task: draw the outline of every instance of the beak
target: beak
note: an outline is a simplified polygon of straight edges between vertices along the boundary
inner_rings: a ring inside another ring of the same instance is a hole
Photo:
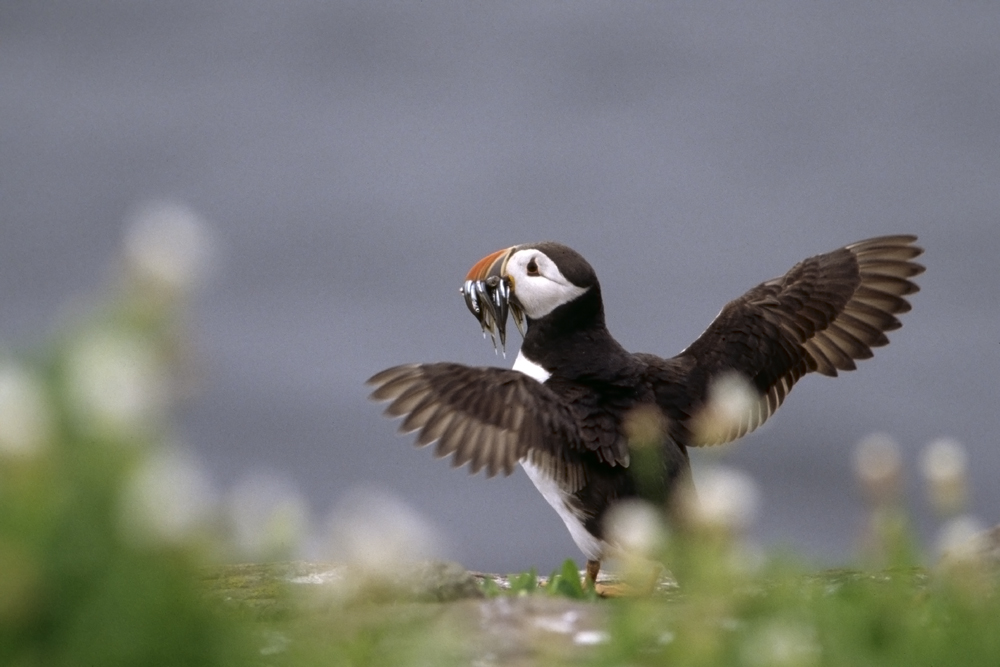
[[[500,348],[505,352],[507,314],[512,315],[518,330],[525,335],[523,311],[513,293],[514,285],[510,277],[505,274],[506,262],[516,249],[516,246],[494,252],[475,263],[468,273],[460,291],[463,295],[467,306],[480,323],[484,336],[489,333],[496,351],[498,336],[500,341]]]
[[[503,277],[502,271],[505,267],[506,261],[515,249],[514,247],[502,249],[488,255],[474,264],[466,276],[466,281],[480,281],[492,276]]]

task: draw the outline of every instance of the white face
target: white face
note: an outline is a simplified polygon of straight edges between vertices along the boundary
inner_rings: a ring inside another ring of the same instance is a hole
[[[505,272],[513,281],[513,291],[528,317],[532,319],[540,319],[559,306],[573,300],[584,293],[586,289],[575,285],[565,278],[554,262],[538,249],[524,249],[513,253],[508,259],[505,266]]]

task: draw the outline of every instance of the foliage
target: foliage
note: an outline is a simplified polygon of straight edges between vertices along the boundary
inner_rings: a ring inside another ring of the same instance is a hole
[[[0,664],[11,666],[57,665],[244,665],[252,654],[242,626],[207,601],[196,574],[214,549],[210,519],[200,502],[203,485],[183,455],[165,446],[170,436],[167,416],[176,388],[183,294],[180,285],[155,278],[135,264],[121,268],[120,281],[92,310],[70,323],[54,341],[30,353],[0,356]]]
[[[572,559],[567,559],[560,570],[554,571],[547,580],[545,590],[551,595],[558,595],[572,599],[589,600],[597,600],[597,594],[594,583],[588,579],[581,578],[581,573]]]

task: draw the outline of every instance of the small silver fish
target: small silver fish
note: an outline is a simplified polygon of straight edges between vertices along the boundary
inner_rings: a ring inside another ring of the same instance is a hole
[[[460,291],[470,312],[476,317],[481,326],[484,338],[488,332],[496,351],[505,353],[506,339],[506,325],[508,316],[512,316],[516,326],[523,336],[525,332],[524,316],[523,311],[511,291],[511,284],[509,278],[494,275],[482,280],[466,280]],[[500,346],[496,346],[499,337]]]

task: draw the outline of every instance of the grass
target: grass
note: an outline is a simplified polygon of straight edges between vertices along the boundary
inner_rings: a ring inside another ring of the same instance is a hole
[[[484,596],[439,603],[414,602],[403,597],[375,602],[362,596],[344,599],[322,588],[283,587],[284,614],[266,613],[250,619],[259,651],[271,648],[262,665],[446,665],[455,664],[626,665],[995,665],[1000,654],[1000,611],[995,570],[977,563],[934,573],[919,567],[814,572],[797,562],[775,558],[751,573],[738,573],[703,561],[694,573],[678,574],[678,585],[667,592],[603,599],[581,585],[576,565],[571,560],[546,580],[529,571],[508,576],[504,588],[491,578],[483,584]]]

